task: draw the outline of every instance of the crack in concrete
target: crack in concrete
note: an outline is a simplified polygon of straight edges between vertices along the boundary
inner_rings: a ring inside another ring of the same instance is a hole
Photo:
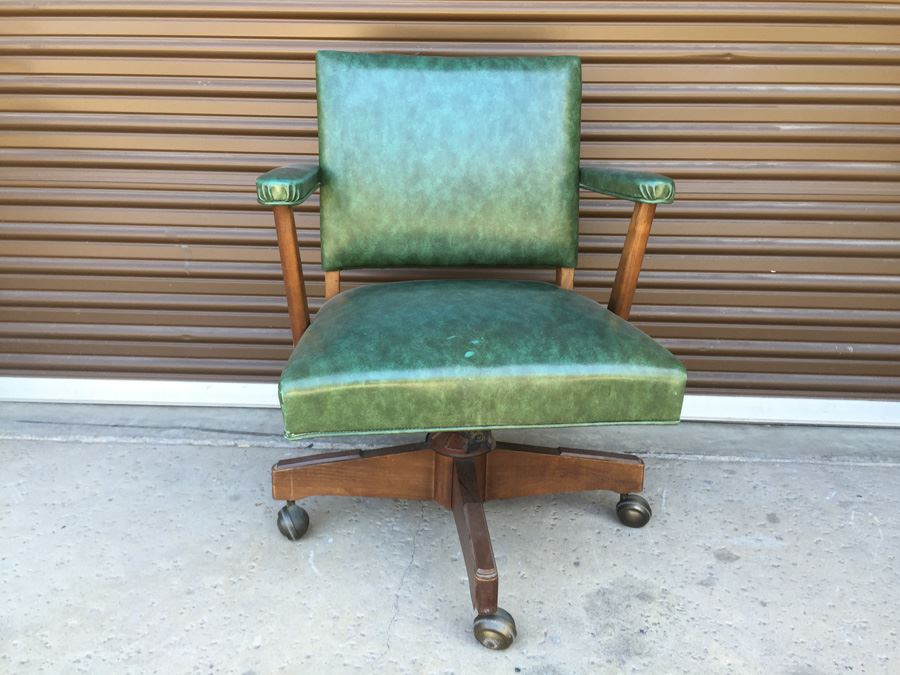
[[[391,633],[394,624],[399,615],[400,601],[401,593],[415,558],[418,540],[425,527],[424,518],[425,502],[420,503],[419,524],[413,536],[410,557],[401,576],[400,581],[394,595],[393,604],[393,613],[387,627],[385,638],[385,648],[378,658],[379,663],[390,650]]]
[[[838,456],[824,458],[808,457],[793,457],[789,458],[769,457],[762,456],[758,457],[733,455],[715,455],[641,452],[641,458],[647,458],[691,462],[709,462],[761,464],[797,464],[820,465],[900,467],[900,461],[886,459],[882,460],[877,459],[861,460]]]
[[[148,425],[113,423],[108,422],[96,423],[80,421],[75,423],[58,421],[44,420],[18,419],[13,423],[34,424],[53,426],[86,427],[103,427],[111,429],[140,429],[174,431],[180,430],[210,433],[222,433],[239,435],[272,436],[271,432],[264,432],[244,431],[233,429],[207,428],[203,427]]]

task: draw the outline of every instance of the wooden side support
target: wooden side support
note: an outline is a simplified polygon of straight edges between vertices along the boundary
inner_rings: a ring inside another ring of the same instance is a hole
[[[309,313],[298,247],[296,229],[292,207],[283,205],[273,207],[273,212],[287,300],[293,343],[297,343],[309,324]]]
[[[483,506],[483,498],[479,478],[479,473],[483,474],[483,457],[470,459],[453,459],[452,509],[467,570],[473,607],[478,615],[492,614],[497,611],[499,577],[492,548],[489,532]]]
[[[627,320],[631,310],[634,295],[652,223],[656,208],[655,204],[639,203],[635,204],[629,225],[610,298],[607,309]]]

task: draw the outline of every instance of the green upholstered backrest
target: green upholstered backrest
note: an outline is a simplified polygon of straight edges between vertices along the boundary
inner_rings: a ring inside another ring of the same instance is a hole
[[[581,71],[578,57],[451,58],[332,52],[322,51],[316,58],[321,188],[321,234],[323,267],[328,270],[364,267],[429,266],[467,266],[576,267],[577,251]]]

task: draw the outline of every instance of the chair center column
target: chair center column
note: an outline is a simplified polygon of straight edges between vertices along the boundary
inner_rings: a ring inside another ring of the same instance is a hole
[[[479,456],[487,453],[494,449],[496,444],[491,431],[455,431],[453,432],[443,432],[428,434],[426,441],[433,450],[442,455],[453,458],[470,458]]]

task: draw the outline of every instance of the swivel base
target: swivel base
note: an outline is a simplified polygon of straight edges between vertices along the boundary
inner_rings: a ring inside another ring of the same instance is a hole
[[[506,649],[518,633],[512,615],[498,607],[498,575],[483,506],[487,500],[601,489],[621,494],[616,510],[620,521],[628,527],[643,527],[653,514],[647,501],[637,494],[643,487],[644,465],[637,456],[595,451],[539,447],[495,441],[490,431],[430,433],[424,442],[373,450],[340,451],[281,461],[272,468],[273,498],[289,502],[278,514],[278,529],[292,541],[301,538],[309,526],[308,514],[293,501],[314,495],[334,495],[433,500],[453,512],[467,570],[471,596],[476,615],[473,630],[477,641],[490,649]]]

